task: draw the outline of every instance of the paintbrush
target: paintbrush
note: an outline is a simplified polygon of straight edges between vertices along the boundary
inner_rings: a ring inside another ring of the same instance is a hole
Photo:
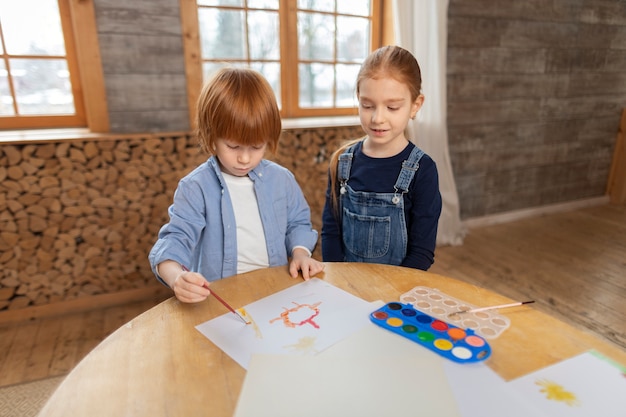
[[[534,300],[518,302],[507,304],[492,306],[477,308],[466,310],[462,310],[448,314],[448,318],[459,314],[472,313],[491,310],[507,308],[518,306],[526,304],[534,303]]]
[[[236,315],[238,317],[246,324],[250,324],[250,322],[245,319],[241,314],[232,307],[223,299],[212,289],[210,289],[208,283],[204,281],[203,286],[203,287],[209,289],[209,290],[214,297],[230,311]],[[181,265],[181,266],[183,270],[188,272],[189,270],[188,268],[183,265]]]

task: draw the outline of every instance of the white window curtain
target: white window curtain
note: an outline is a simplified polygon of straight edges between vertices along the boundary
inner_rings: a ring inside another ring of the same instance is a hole
[[[422,89],[425,99],[424,104],[415,120],[409,123],[408,134],[413,142],[433,158],[437,165],[443,205],[438,227],[437,245],[462,245],[466,231],[460,219],[459,201],[449,155],[446,118],[447,95],[446,86],[447,19],[449,0],[395,0],[393,4],[394,16],[395,37],[397,44],[412,52],[419,62],[422,75]]]

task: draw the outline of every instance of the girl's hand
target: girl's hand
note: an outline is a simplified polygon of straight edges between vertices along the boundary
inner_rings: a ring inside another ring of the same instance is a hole
[[[301,271],[304,279],[306,281],[320,272],[324,270],[325,264],[310,257],[307,251],[301,248],[294,248],[292,255],[292,259],[289,266],[290,275],[294,278],[298,278],[298,271]]]

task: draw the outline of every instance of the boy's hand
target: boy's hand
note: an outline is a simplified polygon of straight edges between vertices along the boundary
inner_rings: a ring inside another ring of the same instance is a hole
[[[158,265],[158,271],[159,275],[168,285],[174,292],[175,296],[182,302],[189,303],[194,303],[203,301],[209,296],[210,292],[208,288],[209,284],[205,278],[199,273],[188,271],[178,263],[170,260],[166,260]]]
[[[206,300],[210,293],[208,288],[209,284],[201,274],[194,272],[186,271],[182,271],[174,280],[173,285],[171,285],[176,297],[182,302],[189,303],[194,303]]]
[[[305,281],[310,279],[310,278],[323,271],[325,266],[322,262],[316,260],[309,256],[308,252],[301,248],[294,248],[292,255],[292,259],[289,266],[290,275],[294,278],[298,278],[298,271],[301,271]]]

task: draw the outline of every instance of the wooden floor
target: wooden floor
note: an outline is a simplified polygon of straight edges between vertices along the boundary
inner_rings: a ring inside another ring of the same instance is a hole
[[[107,336],[133,318],[157,304],[160,300],[151,300],[126,305],[43,319],[38,319],[16,324],[4,325],[0,328],[0,387],[20,383],[32,381],[66,374],[90,351]]]
[[[449,276],[491,289],[515,300],[537,300],[533,306],[575,326],[590,331],[626,350],[626,207],[605,205],[538,217],[470,230],[462,246],[438,248],[432,272]],[[110,333],[134,317],[156,304],[158,299],[116,307],[112,307],[74,315],[35,320],[0,327],[0,387],[69,373],[76,363]]]
[[[603,205],[527,219],[470,230],[462,246],[437,248],[436,261],[430,271],[462,280],[479,286],[488,288],[517,301],[536,300],[532,306],[576,327],[590,331],[626,350],[626,206]]]

